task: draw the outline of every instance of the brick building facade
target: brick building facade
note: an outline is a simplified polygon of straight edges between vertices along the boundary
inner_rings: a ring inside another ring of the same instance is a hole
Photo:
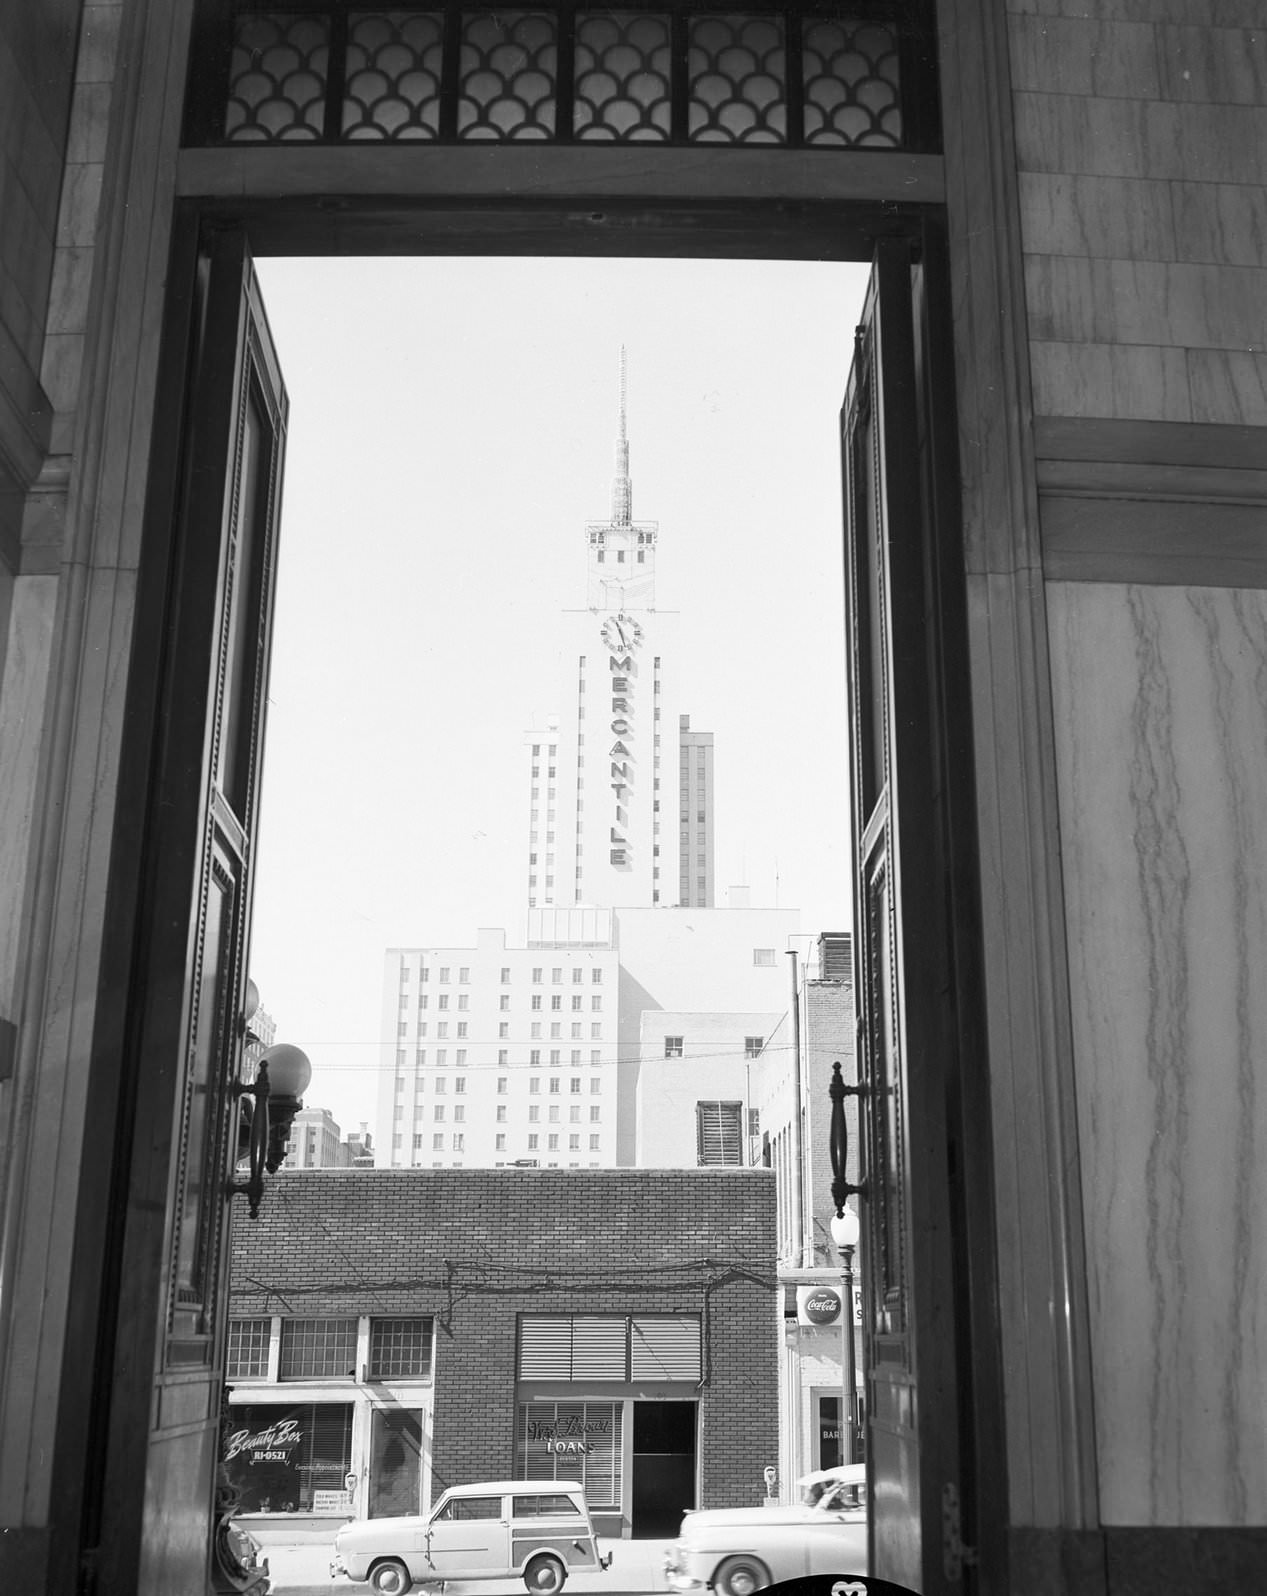
[[[419,1510],[450,1484],[488,1478],[582,1476],[606,1534],[672,1533],[685,1507],[744,1505],[762,1498],[762,1468],[778,1456],[774,1178],[754,1170],[405,1170],[280,1172],[257,1221],[238,1220],[232,1243],[229,1447],[248,1510],[378,1514]],[[250,1494],[250,1447],[294,1469],[274,1495]],[[296,1445],[310,1446],[302,1482]]]

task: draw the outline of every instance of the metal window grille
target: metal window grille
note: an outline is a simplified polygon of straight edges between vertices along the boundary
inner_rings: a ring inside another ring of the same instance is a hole
[[[742,1165],[743,1159],[742,1102],[701,1101],[696,1104],[697,1126],[697,1157],[699,1166]]]
[[[231,0],[199,5],[200,58],[222,61],[220,77],[192,85],[185,137],[190,144],[539,142],[582,144],[642,143],[813,148],[923,148],[929,142],[927,105],[935,104],[934,57],[927,0],[753,0],[730,9],[711,1],[630,0],[616,10],[589,0],[552,0],[526,7],[467,0]]]
[[[283,1319],[281,1327],[279,1379],[331,1378],[354,1377],[355,1371],[357,1322],[355,1318],[313,1318],[309,1319]]]
[[[376,1380],[427,1378],[431,1373],[433,1322],[429,1316],[408,1318],[372,1318],[370,1324],[369,1379]]]
[[[226,1379],[262,1378],[267,1377],[271,1328],[271,1318],[230,1319],[228,1330],[228,1342],[226,1358]]]

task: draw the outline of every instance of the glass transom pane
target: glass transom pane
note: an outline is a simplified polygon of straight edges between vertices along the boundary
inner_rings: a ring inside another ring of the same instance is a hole
[[[431,1370],[432,1321],[427,1317],[410,1318],[377,1318],[371,1320],[369,1374],[371,1379],[382,1380],[429,1377]]]
[[[356,1318],[314,1318],[282,1320],[279,1371],[279,1379],[330,1378],[355,1377],[356,1337]]]
[[[228,1330],[228,1342],[226,1358],[226,1379],[267,1377],[271,1326],[271,1318],[263,1317],[246,1319],[230,1319]]]

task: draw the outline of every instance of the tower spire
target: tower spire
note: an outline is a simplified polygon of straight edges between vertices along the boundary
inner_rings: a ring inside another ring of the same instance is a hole
[[[626,348],[622,343],[619,354],[618,430],[615,450],[615,474],[612,493],[612,522],[614,526],[627,527],[631,524],[632,486],[629,474],[629,449],[627,435],[627,361]]]

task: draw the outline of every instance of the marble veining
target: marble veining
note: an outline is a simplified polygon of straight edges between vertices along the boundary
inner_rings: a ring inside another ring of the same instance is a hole
[[[1254,1524],[1267,1517],[1267,1091],[1258,1087],[1256,1064],[1267,1051],[1267,598],[1261,591],[1050,583],[1048,597],[1087,1255],[1102,1513],[1105,1524]]]
[[[46,690],[57,587],[54,577],[26,577],[15,582],[2,679],[6,687],[0,715],[0,837],[0,925],[0,1016],[15,1019],[22,952],[22,908],[25,896],[29,830],[37,781],[43,702]]]
[[[1193,421],[1220,424],[1267,425],[1267,352],[1194,349],[1186,352]]]

